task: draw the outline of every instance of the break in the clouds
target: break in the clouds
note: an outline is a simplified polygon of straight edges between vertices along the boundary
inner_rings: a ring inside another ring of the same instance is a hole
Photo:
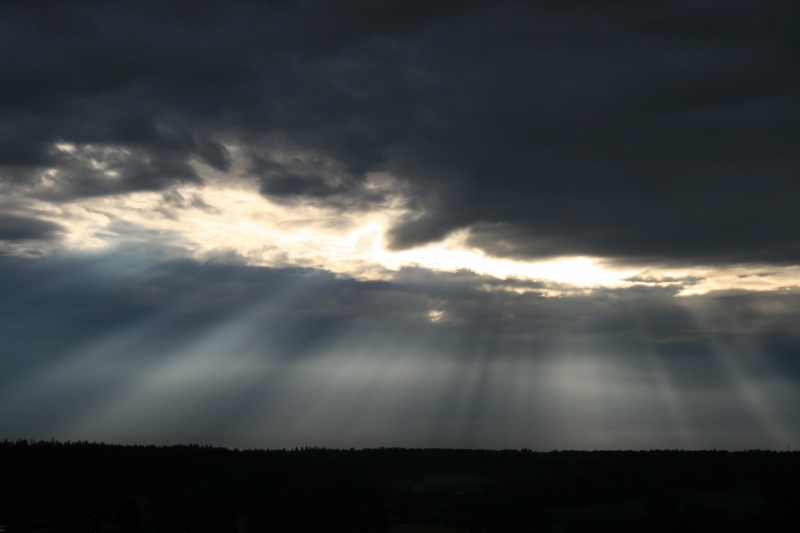
[[[796,434],[791,389],[800,379],[791,355],[799,345],[791,326],[800,277],[800,150],[799,8],[792,1],[730,2],[439,1],[87,2],[6,2],[0,10],[0,251],[3,255],[3,323],[9,342],[3,352],[3,417],[13,431],[103,438],[182,440],[168,429],[185,420],[188,438],[256,445],[318,439],[339,443],[525,446],[537,435],[546,446],[771,445]],[[254,430],[260,415],[285,429],[270,436]],[[169,422],[154,423],[161,400],[175,406]]]

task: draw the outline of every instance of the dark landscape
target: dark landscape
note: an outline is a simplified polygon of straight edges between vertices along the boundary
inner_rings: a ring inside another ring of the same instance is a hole
[[[568,451],[417,449],[392,448],[335,450],[310,447],[288,450],[234,450],[194,445],[164,446],[131,446],[94,443],[17,440],[0,443],[0,471],[2,475],[0,519],[7,531],[102,532],[391,532],[460,531],[483,532],[622,532],[663,531],[704,532],[795,531],[800,519],[800,456],[796,452],[742,451]]]

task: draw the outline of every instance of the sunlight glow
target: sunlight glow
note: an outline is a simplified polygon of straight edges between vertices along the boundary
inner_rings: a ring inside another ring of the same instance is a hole
[[[428,319],[432,322],[437,322],[442,321],[446,319],[446,315],[444,311],[438,310],[432,310],[428,312]]]
[[[395,223],[410,212],[402,183],[385,174],[369,175],[364,187],[385,199],[369,208],[334,208],[307,201],[273,202],[260,195],[254,180],[216,173],[198,164],[198,172],[204,173],[205,185],[185,185],[162,192],[137,192],[81,199],[58,204],[20,198],[22,211],[57,223],[64,228],[59,241],[48,244],[24,241],[3,243],[3,252],[36,257],[57,250],[93,250],[121,244],[136,244],[169,251],[176,256],[203,260],[236,262],[254,266],[319,268],[359,280],[390,280],[405,266],[444,272],[468,271],[499,280],[545,283],[534,288],[496,284],[486,290],[535,291],[544,296],[557,297],[598,288],[623,288],[637,285],[676,287],[678,296],[688,296],[721,290],[787,290],[800,286],[800,267],[743,266],[716,268],[669,269],[614,266],[592,257],[565,257],[544,261],[524,261],[492,257],[469,245],[469,228],[456,231],[437,243],[398,252],[388,248],[384,235]],[[94,166],[94,153],[125,157],[122,149],[59,144],[54,147],[64,154],[82,158]],[[41,187],[60,188],[57,175],[43,172]],[[99,169],[113,179],[114,169]]]
[[[180,249],[199,260],[229,259],[256,266],[321,268],[343,275],[365,280],[390,279],[396,271],[409,266],[449,272],[465,270],[500,279],[543,280],[580,286],[624,286],[630,283],[623,280],[637,271],[607,269],[591,258],[580,257],[529,263],[489,257],[479,250],[466,247],[467,231],[457,232],[441,242],[412,250],[390,251],[383,240],[386,230],[404,213],[399,200],[376,211],[340,212],[313,205],[284,205],[268,201],[246,184],[224,186],[211,184],[205,187],[187,186],[171,190],[169,195],[152,192],[131,193],[123,196],[92,198],[56,207],[46,204],[37,207],[68,228],[61,245],[72,250],[86,250],[102,248],[112,244],[143,239]]]
[[[86,199],[57,207],[43,203],[35,210],[68,227],[61,246],[73,250],[102,248],[114,243],[145,239],[182,249],[191,256],[203,260],[227,258],[258,266],[275,267],[295,266],[325,269],[358,279],[391,279],[394,272],[406,266],[413,266],[439,271],[471,270],[477,274],[500,279],[538,280],[581,287],[624,287],[640,283],[650,285],[668,285],[673,278],[701,278],[697,282],[683,287],[679,294],[686,296],[717,290],[772,290],[783,287],[795,287],[800,277],[800,267],[771,268],[768,273],[761,267],[692,270],[661,272],[664,281],[636,282],[628,280],[641,272],[635,269],[613,269],[603,265],[600,260],[586,257],[561,258],[547,261],[527,262],[489,257],[481,251],[467,246],[468,231],[456,232],[441,242],[411,250],[393,251],[386,247],[383,236],[392,223],[404,213],[397,204],[372,212],[336,212],[314,205],[282,205],[266,200],[250,187],[241,184],[237,186],[184,187],[171,191],[170,196],[152,192],[134,193],[121,196]],[[562,292],[554,286],[544,294],[558,297]]]

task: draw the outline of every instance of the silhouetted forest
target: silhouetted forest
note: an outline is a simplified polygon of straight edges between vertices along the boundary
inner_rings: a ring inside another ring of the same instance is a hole
[[[84,442],[27,442],[0,442],[0,527],[9,532],[242,532],[420,532],[427,531],[516,532],[732,532],[797,531],[800,520],[800,454],[790,452],[662,451],[534,452],[527,450],[355,449],[234,450],[200,446],[123,446]]]

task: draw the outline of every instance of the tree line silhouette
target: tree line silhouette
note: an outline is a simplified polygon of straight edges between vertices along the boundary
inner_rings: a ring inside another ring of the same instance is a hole
[[[0,524],[9,532],[85,532],[162,533],[185,532],[383,532],[424,530],[425,525],[475,532],[663,531],[704,532],[797,531],[800,524],[800,455],[794,452],[748,451],[559,451],[374,448],[370,449],[330,449],[313,447],[265,450],[242,450],[194,445],[164,446],[110,445],[97,442],[17,441],[0,442]]]

